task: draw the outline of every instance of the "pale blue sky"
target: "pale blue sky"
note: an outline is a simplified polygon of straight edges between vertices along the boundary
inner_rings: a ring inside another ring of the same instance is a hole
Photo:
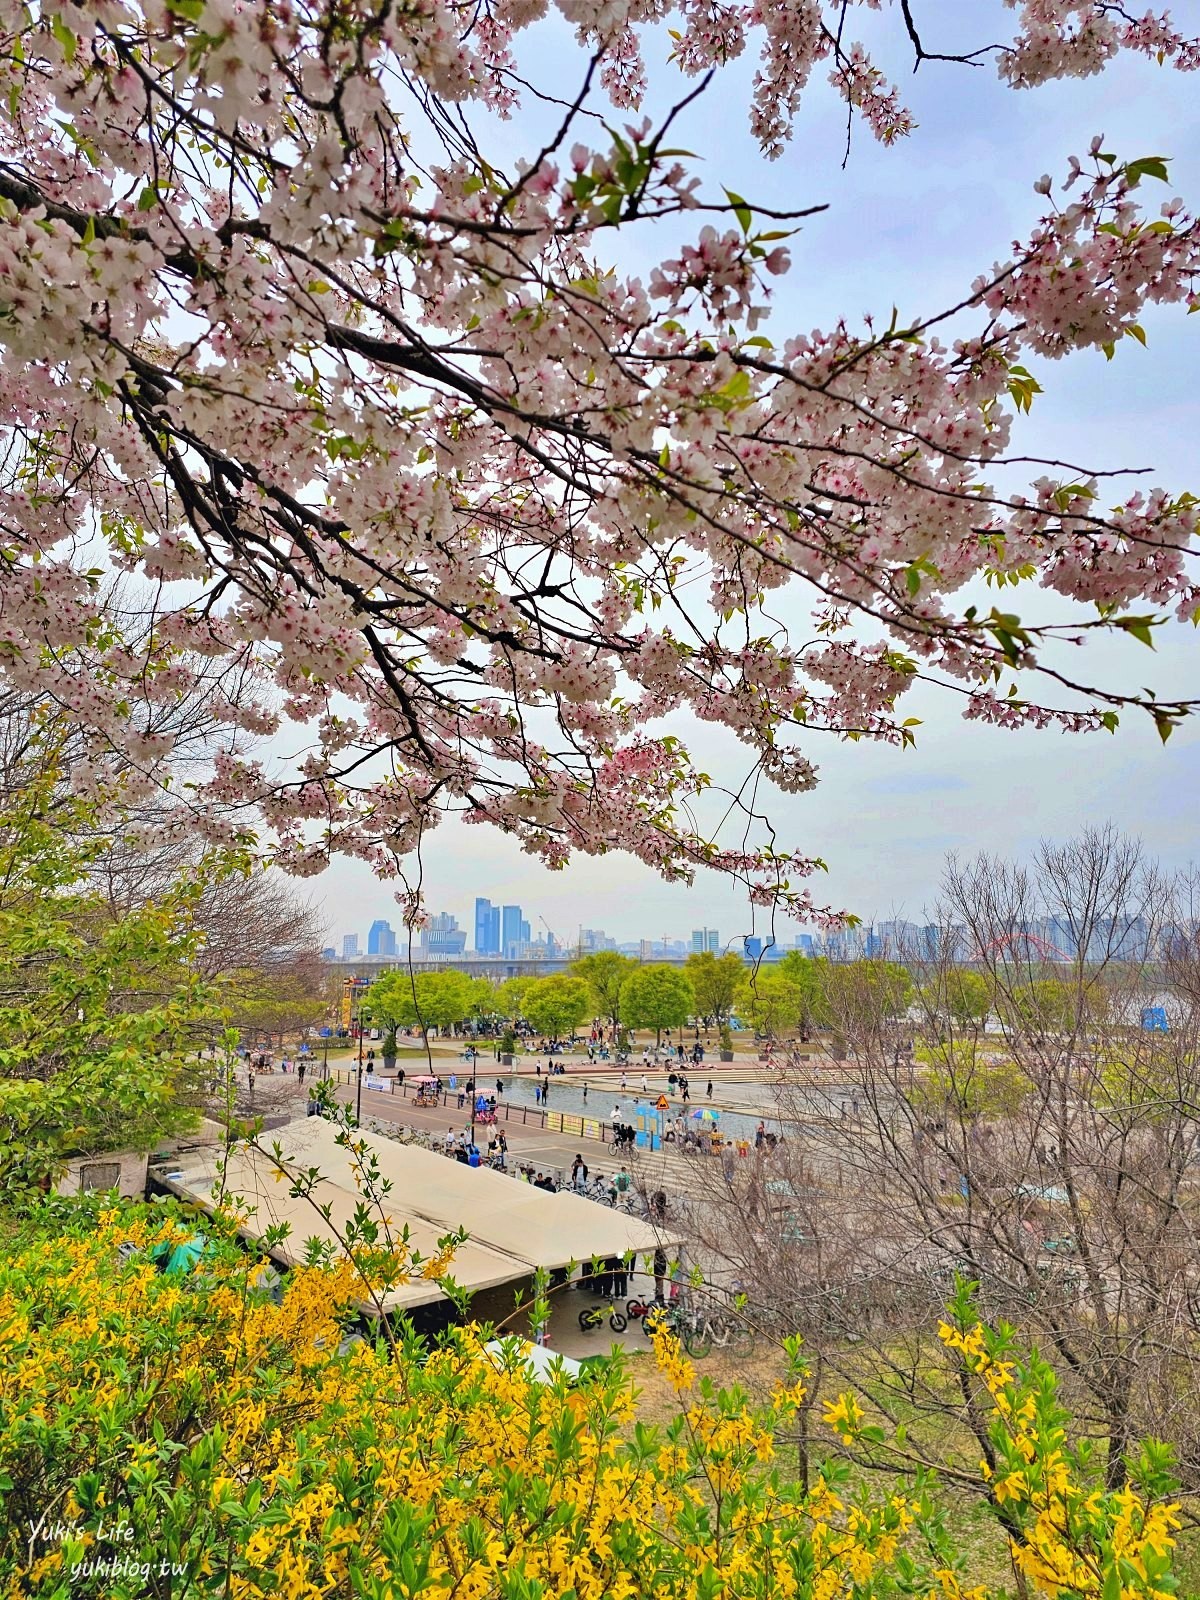
[[[799,117],[795,138],[777,163],[763,161],[745,127],[752,62],[735,63],[678,122],[671,141],[697,152],[711,194],[723,185],[767,206],[798,207],[826,200],[831,207],[792,242],[793,270],[776,292],[775,330],[808,329],[899,307],[902,320],[945,308],[1034,224],[1041,204],[1031,185],[1043,171],[1057,177],[1097,132],[1120,157],[1171,156],[1170,189],[1154,185],[1153,203],[1175,192],[1200,207],[1200,109],[1195,78],[1124,60],[1101,77],[1016,94],[999,83],[991,64],[977,70],[928,62],[914,78],[905,66],[895,17],[865,15],[920,124],[910,139],[887,151],[856,126],[848,168],[841,171],[846,119],[831,91],[815,80]],[[776,798],[771,810],[783,846],[823,856],[831,870],[821,886],[829,901],[868,916],[917,911],[932,896],[946,850],[1024,853],[1043,835],[1063,837],[1085,822],[1112,819],[1175,865],[1192,859],[1200,778],[1200,729],[1181,728],[1164,750],[1150,722],[1130,717],[1115,737],[1002,732],[964,723],[948,699],[911,696],[911,713],[925,718],[915,751],[813,740],[822,782],[811,795]],[[1200,317],[1151,311],[1143,318],[1149,349],[1125,341],[1112,364],[1089,355],[1035,369],[1046,391],[1016,436],[1015,448],[1098,466],[1153,466],[1153,482],[1200,492],[1196,462]],[[535,926],[538,912],[566,939],[581,925],[604,928],[619,938],[678,935],[707,922],[728,939],[755,926],[744,899],[714,876],[672,887],[623,857],[581,862],[551,875],[494,831],[447,822],[431,839],[424,868],[428,905],[453,911],[467,927],[474,894],[522,903]],[[1127,675],[1164,693],[1197,692],[1197,635],[1189,626],[1161,639],[1155,656],[1133,642],[1096,651],[1096,670]],[[394,912],[390,888],[354,864],[339,863],[311,886],[327,908],[331,940]],[[1011,36],[1012,14],[993,0],[927,0],[917,8],[930,49]],[[583,70],[569,31],[554,17],[528,35],[520,66],[529,77],[565,95]],[[711,730],[682,728],[705,770],[740,779],[745,757]],[[533,112],[491,131],[502,163],[538,148],[544,117]],[[682,89],[661,36],[649,45],[653,110],[670,103]],[[618,264],[627,270],[646,271],[672,242],[646,233],[632,241]],[[1200,5],[1184,0],[1175,15],[1200,29]]]

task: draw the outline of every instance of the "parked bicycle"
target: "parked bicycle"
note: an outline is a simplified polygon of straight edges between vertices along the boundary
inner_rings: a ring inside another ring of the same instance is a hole
[[[748,1352],[753,1342],[753,1332],[739,1312],[704,1305],[690,1314],[682,1336],[688,1353],[698,1358],[705,1356],[714,1348],[727,1349],[739,1353]]]
[[[737,1313],[726,1314],[711,1306],[690,1310],[676,1303],[666,1305],[651,1299],[636,1297],[626,1303],[626,1312],[629,1319],[638,1321],[645,1336],[649,1339],[659,1330],[669,1331],[679,1339],[690,1356],[701,1360],[715,1348],[726,1349],[741,1353],[749,1350],[753,1342],[753,1332]]]
[[[653,1298],[642,1296],[634,1296],[626,1302],[625,1312],[629,1321],[635,1321],[640,1324],[642,1332],[649,1338],[653,1329],[654,1313],[667,1313],[667,1307]]]
[[[578,1321],[581,1331],[588,1332],[600,1327],[605,1319],[605,1307],[593,1306],[581,1310],[578,1315]],[[628,1325],[627,1318],[615,1306],[608,1308],[607,1318],[610,1328],[615,1332],[620,1333],[625,1331]]]

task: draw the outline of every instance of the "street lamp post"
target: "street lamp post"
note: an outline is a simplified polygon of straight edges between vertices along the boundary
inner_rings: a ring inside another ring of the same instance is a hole
[[[356,1126],[361,1124],[362,1082],[364,1065],[363,1048],[363,1034],[361,1004],[360,1000],[358,1023],[358,1060],[356,1106]]]

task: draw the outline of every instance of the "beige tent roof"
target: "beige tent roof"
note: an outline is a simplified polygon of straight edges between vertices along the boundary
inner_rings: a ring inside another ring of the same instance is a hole
[[[470,1238],[455,1250],[451,1273],[456,1283],[475,1291],[526,1278],[537,1268],[558,1268],[600,1257],[653,1250],[666,1236],[626,1214],[569,1193],[550,1193],[483,1167],[475,1169],[424,1149],[359,1132],[376,1156],[382,1179],[390,1185],[383,1208],[395,1238],[407,1227],[412,1247],[428,1258],[436,1251],[438,1239],[463,1227]],[[270,1252],[289,1266],[305,1259],[305,1241],[314,1238],[334,1243],[362,1200],[349,1153],[336,1143],[337,1128],[321,1117],[305,1117],[261,1136],[267,1150],[278,1145],[284,1165],[294,1174],[317,1168],[321,1174],[310,1199],[291,1197],[271,1158],[240,1146],[230,1152],[225,1175],[225,1190],[252,1211],[245,1233],[259,1239],[269,1227],[285,1222],[291,1227],[287,1239]],[[210,1147],[185,1151],[153,1170],[155,1180],[184,1199],[207,1206],[219,1177],[221,1151]],[[446,1297],[437,1283],[417,1278],[385,1298],[387,1310],[426,1304]],[[317,1207],[329,1207],[329,1222],[320,1213]]]

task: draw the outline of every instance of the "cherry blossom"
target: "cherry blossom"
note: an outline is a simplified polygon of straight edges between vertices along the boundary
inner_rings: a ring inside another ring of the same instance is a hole
[[[1012,421],[1039,393],[1025,363],[1140,340],[1146,305],[1195,308],[1200,232],[1158,157],[1119,156],[1097,141],[1056,181],[1031,177],[1028,234],[1004,246],[951,312],[767,338],[767,312],[802,214],[774,215],[706,189],[662,128],[637,120],[607,135],[577,114],[594,76],[619,107],[639,104],[641,30],[674,14],[678,70],[694,79],[756,43],[762,54],[750,119],[767,154],[782,150],[800,94],[828,79],[885,143],[912,127],[887,73],[841,26],[859,7],[809,0],[768,7],[699,0],[560,0],[587,51],[579,102],[549,145],[504,173],[476,148],[469,112],[518,108],[517,37],[546,7],[512,0],[482,12],[432,0],[397,9],[371,0],[103,0],[0,3],[0,397],[7,437],[0,482],[0,668],[14,684],[55,699],[88,733],[91,755],[73,781],[102,793],[119,752],[135,784],[166,783],[174,753],[160,710],[212,676],[210,715],[229,735],[186,797],[205,838],[260,836],[287,870],[307,876],[341,852],[393,875],[448,811],[504,831],[552,869],[579,853],[629,852],[673,881],[707,868],[741,878],[754,902],[813,916],[816,861],[790,849],[724,847],[692,819],[712,783],[662,721],[687,716],[727,729],[767,787],[802,793],[817,781],[816,735],[912,742],[903,699],[916,682],[939,684],[997,727],[1111,728],[1126,707],[1151,714],[1163,735],[1190,709],[1064,667],[1091,636],[1198,616],[1194,500],[1162,486],[1115,492],[1102,474],[1041,462],[1013,490]],[[1014,40],[989,52],[1014,88],[1096,71],[1124,50],[1192,71],[1200,55],[1165,15],[1137,17],[1101,0],[1024,0]],[[1002,597],[1036,582],[1064,598],[1070,620],[1034,628],[1008,607],[963,604],[961,590],[985,577]],[[611,264],[668,218],[682,243],[642,273]],[[147,583],[154,600],[128,628],[107,600],[110,573]],[[793,638],[772,619],[773,598],[785,587],[809,600],[810,626]],[[287,772],[251,747],[267,733],[298,747]],[[916,64],[938,53],[901,7]]]

